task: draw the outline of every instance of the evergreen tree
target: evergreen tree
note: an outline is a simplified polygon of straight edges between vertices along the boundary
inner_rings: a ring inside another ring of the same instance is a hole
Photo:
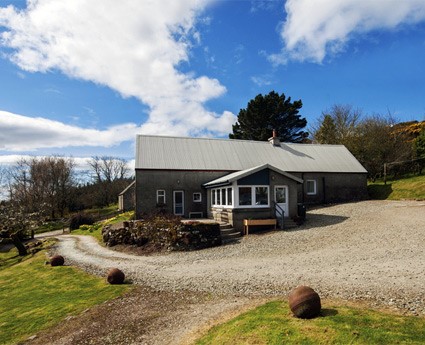
[[[315,134],[315,139],[318,143],[323,144],[337,144],[338,142],[336,134],[336,126],[334,121],[331,115],[327,114],[324,117],[322,122],[319,128]]]
[[[414,144],[415,151],[417,158],[425,158],[425,129],[423,129],[420,133],[418,137],[415,139]]]
[[[234,139],[239,139],[263,141],[267,141],[272,135],[272,131],[276,130],[278,136],[282,142],[290,142],[299,143],[304,141],[308,136],[308,132],[303,131],[307,124],[306,119],[301,117],[299,111],[303,105],[301,100],[292,102],[290,97],[287,98],[283,93],[280,95],[274,91],[264,96],[261,94],[257,95],[254,99],[249,102],[246,109],[241,109],[238,115],[238,120],[233,126],[233,133],[229,134],[229,138]]]

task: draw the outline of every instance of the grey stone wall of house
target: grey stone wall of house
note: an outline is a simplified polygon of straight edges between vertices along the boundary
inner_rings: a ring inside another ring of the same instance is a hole
[[[143,214],[148,214],[158,212],[163,212],[173,214],[173,191],[184,191],[184,213],[183,217],[190,218],[190,213],[202,213],[203,218],[207,216],[207,205],[208,201],[206,189],[202,187],[203,184],[228,174],[228,171],[202,171],[158,170],[145,170],[137,169],[136,174],[136,219],[141,218]],[[157,205],[157,190],[164,190],[166,201],[164,205]],[[193,202],[193,193],[201,193],[201,202]]]
[[[340,173],[295,173],[293,174],[303,179],[304,183],[298,187],[298,198],[302,203],[309,204],[321,204],[352,201],[357,200],[362,200],[368,198],[367,187],[367,174],[349,173],[342,174]],[[307,180],[316,180],[316,194],[312,195],[307,194]]]

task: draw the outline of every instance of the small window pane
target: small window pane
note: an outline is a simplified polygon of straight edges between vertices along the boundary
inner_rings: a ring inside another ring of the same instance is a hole
[[[216,205],[216,190],[214,189],[211,191],[212,195],[212,204],[215,205]]]
[[[252,205],[252,200],[251,187],[240,187],[239,190],[239,205]]]
[[[221,197],[220,189],[216,190],[217,193],[216,194],[216,199],[217,205],[221,205],[221,200],[220,195]]]
[[[307,180],[306,183],[307,194],[311,195],[315,195],[316,193],[316,180]]]
[[[164,203],[165,205],[165,190],[157,190],[157,204],[163,205]]]
[[[268,205],[268,187],[255,187],[255,204],[258,205]]]
[[[202,200],[201,193],[197,192],[195,193],[193,193],[193,202],[201,202]]]
[[[232,205],[232,188],[227,188],[227,205]]]
[[[276,195],[275,198],[277,203],[286,203],[286,187],[276,187],[275,190]]]
[[[222,201],[221,205],[226,205],[226,189],[221,189],[221,201]]]

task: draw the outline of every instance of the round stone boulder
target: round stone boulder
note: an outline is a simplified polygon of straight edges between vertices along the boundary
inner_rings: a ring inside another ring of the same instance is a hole
[[[117,268],[110,268],[112,269],[108,270],[107,277],[107,281],[111,284],[123,284],[125,278],[125,274],[120,270]]]
[[[313,318],[319,315],[321,310],[321,303],[320,296],[311,288],[307,286],[299,286],[291,291],[288,297],[288,301],[290,309],[296,317],[304,319],[308,319]]]
[[[50,260],[50,261],[51,266],[63,266],[65,261],[63,257],[64,256],[58,255],[54,255]]]

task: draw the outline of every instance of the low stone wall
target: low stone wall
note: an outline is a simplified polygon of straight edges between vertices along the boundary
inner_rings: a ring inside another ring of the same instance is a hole
[[[159,249],[176,250],[196,250],[221,245],[222,241],[219,224],[215,223],[208,224],[197,222],[190,222],[182,223],[179,221],[171,221],[158,218],[147,221],[135,221],[123,222],[119,224],[105,226],[102,230],[103,241],[109,246],[121,244],[141,246],[149,244],[155,246]]]

